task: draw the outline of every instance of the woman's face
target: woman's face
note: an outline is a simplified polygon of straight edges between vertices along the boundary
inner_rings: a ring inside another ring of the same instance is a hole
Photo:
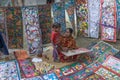
[[[72,36],[71,35],[71,34],[68,28],[65,33],[66,37]]]

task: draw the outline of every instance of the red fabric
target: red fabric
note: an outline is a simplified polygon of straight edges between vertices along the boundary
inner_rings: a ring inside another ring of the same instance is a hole
[[[53,43],[53,44],[57,44],[59,36],[60,36],[60,33],[52,31],[51,40]]]

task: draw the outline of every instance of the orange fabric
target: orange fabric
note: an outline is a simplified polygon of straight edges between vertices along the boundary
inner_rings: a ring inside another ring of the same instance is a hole
[[[18,61],[19,60],[23,60],[29,58],[29,57],[26,50],[16,50],[18,51],[14,51],[14,54]]]
[[[77,48],[76,43],[76,42],[73,37],[68,37],[70,38],[65,37],[61,37],[60,39],[60,43],[61,47],[67,47],[69,49],[76,49]]]
[[[75,49],[77,48],[76,43],[76,42],[73,37],[68,37],[70,38],[64,37],[60,37],[60,44],[59,42],[60,47],[66,47],[70,50]],[[61,50],[58,51],[59,54],[58,54],[61,62],[70,61],[76,60],[78,56],[77,55],[73,56],[67,57],[66,56],[62,54]]]

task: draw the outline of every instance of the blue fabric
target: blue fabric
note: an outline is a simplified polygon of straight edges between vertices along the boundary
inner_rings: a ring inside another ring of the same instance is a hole
[[[2,33],[0,31],[0,51],[4,53],[4,55],[9,55],[9,53],[6,45],[2,36]]]

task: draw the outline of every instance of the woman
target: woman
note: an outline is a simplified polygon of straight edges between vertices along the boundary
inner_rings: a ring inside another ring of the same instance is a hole
[[[59,47],[58,52],[59,58],[61,62],[69,61],[73,61],[73,60],[77,59],[77,56],[66,57],[66,56],[62,54],[62,51],[66,51],[74,49],[77,49],[76,42],[74,38],[72,37],[73,29],[69,28],[67,28],[65,34],[60,38],[60,42],[58,46]]]

